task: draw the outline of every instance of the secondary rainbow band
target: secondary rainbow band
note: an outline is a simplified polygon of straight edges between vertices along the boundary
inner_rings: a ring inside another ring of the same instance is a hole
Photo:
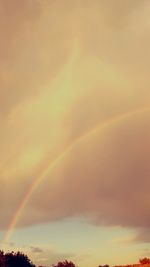
[[[118,123],[135,115],[141,114],[150,111],[150,107],[145,107],[126,113],[122,114],[116,117],[111,118],[98,125],[93,129],[84,134],[77,139],[65,148],[55,159],[50,162],[46,163],[42,169],[41,169],[40,173],[36,179],[34,180],[29,189],[26,193],[16,211],[9,225],[3,240],[2,243],[5,243],[9,241],[16,226],[18,222],[22,212],[26,206],[30,199],[32,195],[40,184],[47,176],[50,172],[53,169],[58,165],[60,161],[62,161],[65,156],[77,145],[79,144],[87,138],[94,134],[107,128],[108,127],[113,126]]]

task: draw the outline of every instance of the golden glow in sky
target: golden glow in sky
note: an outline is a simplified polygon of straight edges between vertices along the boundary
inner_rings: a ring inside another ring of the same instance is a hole
[[[149,247],[150,237],[150,218],[149,214],[150,204],[149,188],[150,184],[149,176],[150,172],[149,162],[150,150],[150,84],[149,71],[150,55],[149,51],[150,43],[149,33],[150,29],[150,3],[146,0],[107,0],[80,0],[76,1],[66,0],[44,1],[34,0],[0,0],[0,22],[1,38],[0,51],[1,55],[0,68],[0,162],[0,219],[1,240],[9,248],[11,240],[16,248],[21,247],[28,243],[28,232],[33,239],[29,244],[31,255],[35,253],[35,233],[38,226],[42,232],[45,226],[49,227],[45,233],[45,242],[39,237],[42,257],[48,261],[48,253],[54,256],[50,261],[59,259],[63,256],[76,258],[76,254],[81,254],[77,259],[78,265],[98,264],[98,248],[102,246],[101,235],[104,243],[104,251],[114,246],[114,251],[110,257],[110,261],[114,261],[114,256],[120,243],[128,245],[119,248],[122,259],[128,257],[131,261],[138,257],[134,249],[133,242],[139,245],[141,253]],[[80,243],[71,241],[71,245],[57,234],[58,228],[64,232],[71,226],[76,235],[80,234],[82,248],[78,249]],[[53,223],[56,233],[56,242],[54,251],[49,245],[47,237]],[[86,245],[91,239],[90,232],[95,236],[92,253],[88,249]],[[18,233],[22,234],[23,240],[18,244]],[[63,245],[58,248],[59,240],[64,240]],[[79,224],[84,220],[85,228]],[[84,235],[87,230],[88,242]],[[64,222],[70,220],[67,227]],[[128,249],[132,247],[130,256]],[[56,250],[64,250],[60,254]],[[92,254],[90,259],[85,257]],[[102,231],[107,234],[103,237]],[[100,256],[105,261],[106,257]]]

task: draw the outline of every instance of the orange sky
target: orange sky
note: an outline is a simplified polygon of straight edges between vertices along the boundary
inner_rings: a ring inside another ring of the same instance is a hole
[[[93,227],[93,235],[103,227],[113,228],[116,236],[113,240],[127,239],[135,241],[149,248],[150,209],[149,180],[150,169],[149,165],[150,145],[150,87],[149,71],[150,55],[149,51],[150,43],[149,33],[150,29],[150,4],[148,0],[80,0],[76,1],[70,0],[21,0],[0,0],[0,26],[1,34],[0,53],[1,57],[0,66],[0,173],[0,205],[1,219],[0,223],[1,235],[5,235],[20,205],[36,180],[43,176],[38,185],[29,195],[12,227],[13,228],[23,227],[34,230],[40,223],[42,231],[45,224],[51,225],[52,222],[73,219],[73,228],[75,232],[79,232],[77,218],[82,218]],[[16,246],[21,248],[27,241],[23,233],[22,243]],[[17,242],[17,233],[10,238],[14,243]],[[122,232],[118,234],[115,227],[121,227]],[[51,162],[56,160],[55,166],[51,169]],[[94,258],[98,258],[98,244]],[[76,251],[76,246],[72,243],[72,249]],[[123,231],[129,231],[125,237]],[[91,258],[90,263],[97,261]],[[81,264],[86,264],[85,258]],[[83,248],[85,240],[83,237]]]

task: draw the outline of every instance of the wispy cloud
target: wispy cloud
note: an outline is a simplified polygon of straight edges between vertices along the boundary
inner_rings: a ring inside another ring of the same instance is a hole
[[[43,251],[44,250],[38,247],[35,247],[31,246],[30,248],[32,253],[42,253]]]

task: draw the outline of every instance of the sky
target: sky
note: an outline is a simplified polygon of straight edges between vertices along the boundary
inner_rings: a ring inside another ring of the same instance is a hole
[[[150,61],[149,49],[150,45],[150,0],[20,0],[0,0],[0,30],[1,34],[0,51],[0,182],[0,246],[6,250],[20,250],[28,254],[37,265],[49,265],[65,259],[73,261],[80,267],[89,267],[107,263],[111,265],[119,264],[136,263],[140,257],[150,256],[150,181],[149,177],[150,173],[150,79],[149,75]]]

